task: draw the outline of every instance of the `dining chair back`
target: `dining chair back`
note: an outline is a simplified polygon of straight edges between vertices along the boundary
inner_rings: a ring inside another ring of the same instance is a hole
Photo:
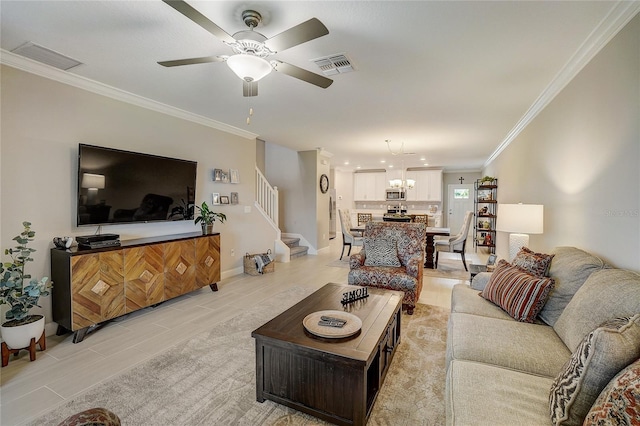
[[[355,236],[351,231],[352,225],[350,214],[348,210],[344,210],[338,209],[339,214],[343,239],[343,245],[341,253],[340,260],[342,260],[344,254],[344,250],[348,245],[348,256],[350,256],[352,246],[363,246],[363,238],[359,236]]]
[[[358,213],[357,216],[358,226],[360,226],[372,221],[372,213]]]
[[[474,216],[473,211],[467,211],[465,215],[464,221],[459,233],[447,239],[440,239],[435,241],[436,258],[435,263],[435,267],[437,270],[438,260],[438,256],[440,251],[457,253],[461,255],[461,257],[465,271],[468,271],[465,256],[466,241],[469,233],[470,226]]]

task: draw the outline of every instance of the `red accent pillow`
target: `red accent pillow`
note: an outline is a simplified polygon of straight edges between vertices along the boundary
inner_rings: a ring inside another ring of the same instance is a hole
[[[554,255],[550,255],[542,253],[536,253],[526,247],[522,247],[512,262],[514,266],[518,267],[537,277],[543,277],[547,276]]]
[[[554,285],[554,279],[534,276],[509,263],[504,260],[500,260],[487,285],[480,295],[484,298],[499,306],[515,319],[522,322],[533,323],[546,302],[549,293]]]

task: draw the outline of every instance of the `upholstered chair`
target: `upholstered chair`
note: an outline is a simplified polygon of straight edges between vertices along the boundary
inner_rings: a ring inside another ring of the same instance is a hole
[[[439,252],[442,251],[451,252],[460,254],[465,270],[468,271],[465,256],[466,241],[468,237],[470,226],[474,216],[473,211],[468,211],[465,215],[464,221],[460,232],[454,236],[435,240],[435,249],[436,253],[435,266],[437,270]]]
[[[351,231],[352,226],[350,214],[348,210],[339,210],[339,215],[341,223],[341,227],[343,239],[343,245],[341,253],[340,259],[342,259],[344,254],[344,250],[348,245],[348,257],[351,253],[352,246],[363,246],[363,241],[362,237],[356,236]]]
[[[412,314],[421,293],[425,253],[426,225],[422,223],[378,222],[370,222],[366,224],[363,238],[364,246],[360,253],[350,255],[350,270],[348,276],[348,284],[404,291],[403,306],[408,314]]]

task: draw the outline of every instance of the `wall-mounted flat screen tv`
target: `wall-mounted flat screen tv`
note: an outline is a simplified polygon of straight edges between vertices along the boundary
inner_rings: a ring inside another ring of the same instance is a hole
[[[196,184],[197,162],[83,144],[79,144],[78,175],[77,226],[161,221],[193,220]]]

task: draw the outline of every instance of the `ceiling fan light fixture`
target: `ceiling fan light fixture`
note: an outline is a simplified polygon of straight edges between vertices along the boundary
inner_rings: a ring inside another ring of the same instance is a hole
[[[258,81],[270,73],[273,69],[270,63],[266,60],[257,56],[246,54],[237,54],[228,58],[226,62],[230,69],[240,78],[245,81],[250,82]]]

